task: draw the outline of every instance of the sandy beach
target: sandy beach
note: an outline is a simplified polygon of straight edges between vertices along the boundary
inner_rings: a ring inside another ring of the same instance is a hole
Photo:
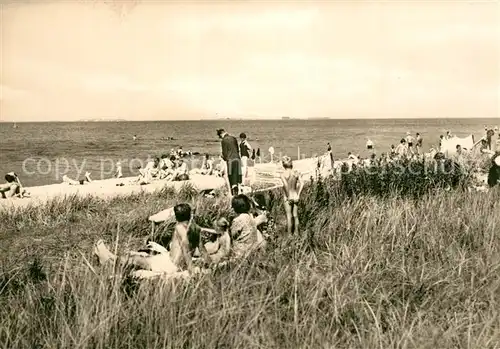
[[[31,196],[24,198],[16,198],[0,200],[0,209],[11,207],[20,207],[45,203],[53,198],[77,195],[84,197],[89,195],[105,199],[137,193],[153,193],[167,187],[171,187],[176,190],[180,189],[185,185],[191,185],[199,191],[221,188],[225,186],[225,181],[221,177],[196,174],[192,174],[190,180],[173,182],[165,180],[155,180],[146,185],[140,185],[132,182],[138,177],[115,178],[100,180],[95,180],[89,183],[82,185],[70,185],[63,183],[40,186],[24,187]],[[253,167],[248,167],[248,179],[246,184],[251,186],[255,184],[274,185],[280,184],[279,175],[283,169],[280,162],[257,164]],[[309,158],[294,161],[294,166],[303,176],[303,180],[308,180],[314,173],[318,158]],[[117,185],[121,183],[125,184],[122,187]],[[329,171],[329,168],[324,168],[325,171]]]
[[[146,185],[142,185],[130,183],[138,177],[131,177],[115,179],[95,180],[90,183],[82,185],[69,185],[65,183],[30,187],[24,188],[30,193],[30,197],[6,199],[0,200],[0,209],[11,207],[20,207],[45,203],[51,199],[58,197],[77,195],[84,197],[89,195],[105,199],[110,199],[115,197],[139,193],[153,193],[167,187],[171,187],[177,190],[181,189],[183,185],[191,185],[200,191],[211,189],[216,189],[225,185],[223,178],[213,176],[191,175],[191,179],[187,181],[179,181],[175,182],[163,180],[155,180]],[[121,183],[125,184],[122,186],[116,186]]]

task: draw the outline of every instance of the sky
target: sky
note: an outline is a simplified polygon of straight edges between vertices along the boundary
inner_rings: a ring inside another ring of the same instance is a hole
[[[133,0],[124,4],[118,0],[30,1],[1,1],[1,34],[0,121],[43,121],[99,118],[141,120],[229,117],[233,118],[318,117],[346,118],[457,117],[500,117],[500,1],[334,1],[183,1],[159,1]]]

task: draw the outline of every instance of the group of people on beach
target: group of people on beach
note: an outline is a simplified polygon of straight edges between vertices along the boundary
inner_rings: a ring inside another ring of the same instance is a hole
[[[231,205],[236,217],[230,222],[223,216],[213,222],[213,228],[199,227],[193,220],[193,214],[191,206],[185,203],[178,204],[173,209],[176,223],[168,249],[152,241],[148,241],[145,248],[135,252],[128,252],[119,257],[110,252],[101,239],[96,243],[94,251],[102,264],[112,261],[133,268],[132,275],[141,278],[155,277],[160,275],[170,277],[185,276],[200,270],[192,260],[198,261],[203,266],[244,258],[250,253],[265,246],[265,238],[259,227],[266,223],[268,219],[266,208],[259,204],[253,199],[241,192],[242,180],[247,170],[247,161],[253,151],[244,133],[240,134],[240,142],[222,129],[218,129],[217,134],[221,141],[221,166],[226,168],[219,169],[227,179]],[[290,157],[283,157],[282,162],[283,170],[281,178],[288,233],[297,233],[299,227],[298,204],[304,185],[299,172],[293,169],[293,163]],[[199,171],[209,173],[214,170],[208,155]],[[162,166],[151,167],[163,170]]]
[[[248,161],[250,157],[254,161],[257,155],[248,142],[245,132],[239,135],[240,140],[239,144],[235,137],[227,133],[224,129],[221,128],[216,130],[217,135],[221,141],[222,159],[225,169],[225,177],[227,180],[228,190],[231,196],[241,194],[244,181],[248,174]],[[289,233],[297,232],[299,223],[298,216],[298,202],[304,183],[299,172],[293,169],[293,163],[291,157],[285,156],[282,160],[283,171],[280,176],[281,184],[284,196],[284,203],[287,220],[287,228]],[[260,157],[260,149],[258,149],[258,154]]]
[[[213,222],[213,228],[201,227],[195,223],[193,210],[189,204],[181,203],[174,206],[173,211],[176,222],[169,244],[168,249],[151,240],[147,240],[146,247],[137,251],[125,252],[118,257],[109,250],[101,239],[95,244],[94,251],[102,265],[111,261],[131,269],[131,276],[139,278],[147,278],[159,276],[170,277],[183,277],[195,273],[208,266],[215,265],[244,258],[254,251],[261,249],[265,246],[265,238],[259,227],[268,221],[267,212],[261,209],[259,205],[249,197],[243,194],[232,197],[231,206],[236,215],[231,224],[226,217],[220,217]]]

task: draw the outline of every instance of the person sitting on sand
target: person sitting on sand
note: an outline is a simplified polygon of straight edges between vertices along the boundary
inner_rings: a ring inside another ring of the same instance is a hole
[[[287,228],[289,234],[296,233],[298,232],[299,221],[298,214],[298,203],[304,184],[301,179],[300,173],[293,169],[293,163],[290,157],[286,156],[283,159],[282,164],[284,171],[280,177],[283,185],[284,203],[287,220]]]
[[[252,207],[252,202],[249,197],[243,194],[240,194],[233,197],[230,204],[237,215],[232,221],[230,231],[232,243],[232,248],[231,255],[237,259],[247,256],[251,252],[264,246],[265,244],[264,237],[257,227],[267,221],[267,216],[266,212],[254,218],[251,213]]]
[[[189,172],[195,174],[208,175],[212,175],[214,171],[213,160],[211,159],[209,154],[208,153],[204,156],[201,167],[200,169],[194,169]]]
[[[90,172],[86,172],[84,178],[85,179],[78,180],[74,180],[65,175],[62,177],[63,183],[70,185],[84,185],[92,182],[92,180],[90,176]]]
[[[494,151],[490,150],[487,138],[483,137],[473,145],[473,149],[474,148],[478,145],[479,145],[480,153],[482,154],[493,155],[494,153]]]
[[[0,192],[1,198],[7,198],[18,197],[22,198],[28,196],[27,192],[23,188],[20,180],[17,174],[13,172],[10,172],[5,175],[5,179],[7,183],[0,185]]]
[[[452,159],[457,163],[463,166],[464,165],[466,164],[466,158],[465,160],[466,153],[459,143],[457,146],[456,144],[456,151],[454,155],[453,153]]]
[[[175,181],[179,181],[188,180],[189,178],[188,173],[188,169],[187,165],[182,158],[178,158],[176,161],[176,167],[173,172],[171,179],[171,180]]]

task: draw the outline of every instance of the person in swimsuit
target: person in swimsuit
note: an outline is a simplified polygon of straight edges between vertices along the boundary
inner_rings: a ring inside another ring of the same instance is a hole
[[[416,135],[416,150],[417,154],[420,154],[423,142],[423,140],[420,134],[420,133],[417,132]]]
[[[293,164],[291,158],[286,155],[283,159],[282,164],[284,171],[281,176],[281,180],[283,184],[284,198],[284,203],[287,219],[287,227],[289,235],[290,234],[298,232],[299,221],[298,214],[298,201],[304,185],[299,173],[295,170],[293,170]]]
[[[389,154],[389,158],[391,158],[391,159],[395,157],[396,153],[396,149],[394,145],[395,144],[392,144],[390,150]]]
[[[407,156],[408,152],[408,148],[406,144],[406,140],[403,138],[402,138],[399,145],[397,146],[395,151],[397,156],[401,158]]]
[[[22,185],[19,178],[15,172],[10,172],[5,175],[5,179],[7,183],[0,185],[0,198],[9,198],[17,196],[21,198],[25,196],[26,192],[23,190]]]
[[[368,150],[372,150],[374,145],[372,141],[369,139],[368,140],[366,144],[366,146]]]
[[[245,180],[248,174],[248,160],[251,154],[252,150],[252,148],[249,143],[247,139],[247,137],[245,133],[241,133],[239,137],[240,139],[240,143],[239,147],[240,149],[241,165],[242,179],[242,183],[245,183]]]
[[[122,169],[122,165],[120,161],[119,160],[116,164],[115,178],[122,178],[123,176]]]
[[[409,153],[412,154],[413,154],[413,147],[414,139],[410,132],[407,132],[406,139],[406,144],[408,148]]]
[[[440,135],[439,142],[439,151],[441,151],[442,145],[442,143],[444,139],[444,135]]]

